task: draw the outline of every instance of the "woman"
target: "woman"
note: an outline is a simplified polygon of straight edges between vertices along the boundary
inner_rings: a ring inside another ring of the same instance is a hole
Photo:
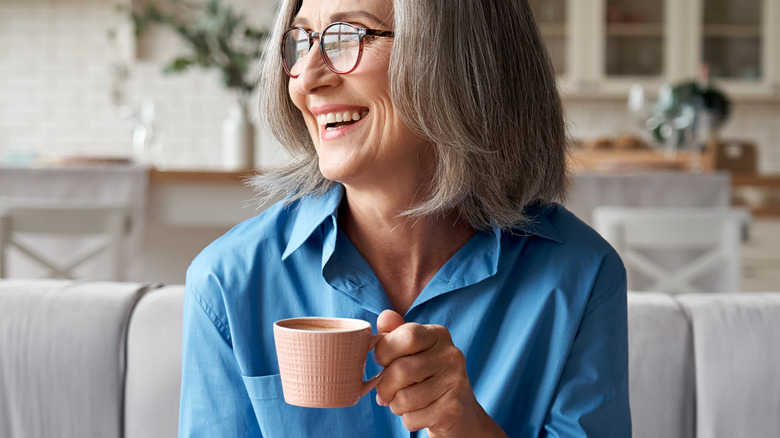
[[[626,289],[624,268],[616,254],[599,236],[554,201],[563,199],[567,181],[565,168],[566,138],[562,110],[551,69],[527,1],[483,0],[437,1],[429,0],[288,0],[282,4],[271,42],[283,50],[269,51],[263,74],[265,112],[275,133],[294,157],[288,168],[258,177],[253,183],[268,197],[288,198],[238,226],[204,250],[187,270],[180,436],[347,437],[630,436],[627,379]],[[367,363],[367,375],[386,370],[372,397],[363,397],[355,406],[341,409],[306,409],[283,403],[271,325],[280,318],[315,315],[361,318],[386,334]]]

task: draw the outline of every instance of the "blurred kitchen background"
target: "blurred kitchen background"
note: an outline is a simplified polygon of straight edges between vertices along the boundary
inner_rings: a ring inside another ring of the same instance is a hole
[[[165,24],[152,24],[137,36],[127,11],[143,12],[147,2],[139,0],[0,0],[0,172],[7,174],[0,196],[11,196],[11,170],[98,165],[143,164],[149,171],[143,191],[144,236],[140,240],[146,264],[133,279],[183,282],[183,271],[196,251],[238,221],[257,212],[244,206],[252,194],[240,182],[251,172],[283,164],[288,158],[257,120],[256,90],[246,95],[253,136],[238,115],[236,87],[225,86],[224,70],[178,63],[184,71],[163,74],[164,66],[193,49]],[[726,174],[727,204],[748,208],[753,218],[744,249],[744,290],[767,289],[780,283],[780,0],[531,0],[558,77],[575,149],[572,165],[583,176],[646,173]],[[277,4],[273,0],[196,1],[230,9],[255,31],[270,27]],[[249,139],[251,151],[241,150],[241,139]]]
[[[193,68],[181,74],[161,74],[161,65],[185,50],[176,36],[168,28],[157,28],[135,40],[128,18],[116,11],[117,4],[131,5],[138,1],[62,0],[1,0],[0,13],[0,158],[19,161],[32,155],[75,154],[118,156],[130,155],[133,120],[121,106],[126,105],[140,114],[144,102],[153,106],[162,163],[174,168],[220,168],[221,127],[233,98],[220,81],[218,70]],[[635,82],[644,85],[648,96],[654,96],[662,85],[699,77],[702,62],[710,64],[710,77],[734,99],[732,115],[721,131],[722,137],[750,140],[759,148],[758,172],[780,173],[780,76],[780,22],[777,0],[577,0],[536,0],[534,6],[560,79],[573,137],[583,139],[615,135],[638,130],[636,118],[626,108],[627,91]],[[275,8],[273,0],[232,0],[226,2],[246,16],[247,21],[260,28],[270,26]],[[283,163],[284,157],[273,142],[260,134],[256,140],[256,164],[261,167]],[[116,41],[106,37],[112,28],[117,34]],[[121,89],[121,101],[112,98]]]
[[[128,15],[117,10],[118,6],[133,7],[142,12],[145,5],[134,1],[78,0],[1,0],[0,5],[0,98],[4,102],[0,111],[0,154],[6,162],[18,162],[47,156],[84,155],[107,157],[131,156],[133,131],[138,122],[149,121],[154,127],[159,150],[153,162],[174,168],[220,169],[222,161],[221,150],[222,126],[236,94],[224,86],[218,69],[193,67],[182,73],[163,74],[162,69],[171,59],[189,52],[190,48],[168,26],[156,25],[136,39]],[[235,0],[221,2],[246,18],[245,22],[259,28],[270,27],[275,9],[275,2],[271,0]],[[259,131],[256,140],[258,166],[270,166],[285,162],[281,151]]]

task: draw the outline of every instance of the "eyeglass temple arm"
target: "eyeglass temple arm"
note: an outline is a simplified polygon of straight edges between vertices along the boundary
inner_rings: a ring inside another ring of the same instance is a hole
[[[386,31],[370,29],[365,29],[365,31],[364,35],[369,36],[391,37],[394,37],[394,32],[392,31]]]

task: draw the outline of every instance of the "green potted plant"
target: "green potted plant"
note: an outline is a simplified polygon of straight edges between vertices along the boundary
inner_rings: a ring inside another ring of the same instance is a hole
[[[236,170],[251,167],[253,163],[254,129],[247,117],[247,108],[249,97],[256,87],[257,82],[252,70],[259,61],[268,31],[248,24],[245,15],[237,11],[223,0],[208,0],[199,3],[179,0],[159,0],[133,6],[119,6],[121,12],[127,15],[132,21],[136,38],[143,36],[153,26],[162,26],[168,28],[178,35],[188,48],[187,52],[175,57],[163,66],[163,73],[181,73],[191,68],[218,69],[224,86],[236,95],[236,106],[223,126],[223,159],[225,167]]]
[[[727,120],[731,111],[731,101],[725,93],[707,81],[693,80],[686,80],[664,89],[660,93],[659,98],[653,108],[653,114],[648,122],[648,126],[654,138],[659,144],[676,149],[683,149],[690,140],[685,137],[687,129],[702,148],[706,142]]]

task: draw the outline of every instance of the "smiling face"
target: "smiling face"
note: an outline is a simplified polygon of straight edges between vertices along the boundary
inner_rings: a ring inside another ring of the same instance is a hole
[[[326,65],[319,51],[320,39],[316,39],[309,55],[299,60],[296,68],[297,78],[290,78],[289,93],[294,104],[302,113],[318,155],[320,171],[327,178],[353,187],[399,189],[403,187],[418,188],[425,182],[426,170],[433,166],[433,149],[430,144],[413,133],[401,120],[391,100],[388,73],[393,38],[369,38],[365,40],[362,58],[353,72],[343,75],[335,74]],[[291,25],[319,33],[332,22],[341,21],[370,29],[393,30],[393,8],[391,0],[304,0],[301,8]]]

